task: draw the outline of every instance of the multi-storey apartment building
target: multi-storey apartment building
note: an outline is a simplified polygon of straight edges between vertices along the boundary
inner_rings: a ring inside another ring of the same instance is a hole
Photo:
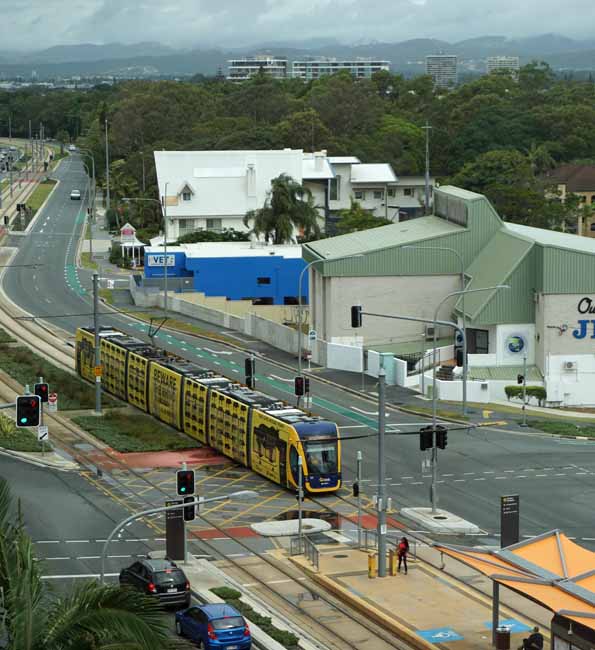
[[[261,71],[277,79],[283,79],[287,77],[288,67],[288,63],[287,58],[283,58],[266,55],[259,55],[252,57],[244,57],[233,59],[228,61],[228,80],[238,82],[247,80]]]
[[[432,77],[435,86],[441,88],[447,88],[456,86],[458,79],[458,72],[457,70],[458,60],[456,55],[439,54],[437,55],[426,55],[426,74]]]
[[[486,69],[488,74],[501,70],[505,71],[509,71],[512,75],[516,77],[520,68],[520,61],[518,56],[491,56],[487,58],[486,65]]]
[[[308,80],[312,80],[346,70],[353,76],[357,78],[370,78],[376,72],[390,70],[390,61],[367,58],[357,58],[354,60],[337,60],[336,58],[324,57],[318,58],[310,58],[293,62],[292,67],[292,73],[293,77]]]

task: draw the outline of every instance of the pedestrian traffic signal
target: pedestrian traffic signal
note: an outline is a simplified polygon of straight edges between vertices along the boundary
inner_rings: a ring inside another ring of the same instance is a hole
[[[253,356],[249,358],[245,359],[245,382],[248,387],[253,389],[255,386],[255,360]]]
[[[193,495],[195,490],[195,475],[194,470],[178,470],[176,478],[177,478],[177,494],[182,496]]]
[[[358,328],[362,327],[362,307],[358,305],[351,306],[351,326],[354,328]]]
[[[360,489],[358,480],[353,483],[353,496],[355,497],[359,497]]]
[[[185,504],[193,504],[183,507],[183,517],[184,521],[193,521],[196,516],[196,507],[195,503],[196,501],[194,496],[186,496],[183,500]]]
[[[424,451],[433,447],[433,426],[427,426],[420,429],[420,450]]]
[[[445,449],[447,445],[447,434],[448,432],[445,426],[440,425],[436,425],[436,446],[441,449]]]
[[[49,387],[47,383],[36,383],[34,386],[34,394],[40,398],[42,403],[47,403],[49,395]]]
[[[518,374],[517,377],[517,384],[522,385],[524,382],[524,377],[522,374]]]
[[[456,351],[456,366],[461,368],[464,364],[463,357],[463,349],[461,348],[457,348]]]
[[[40,422],[41,400],[39,396],[35,395],[27,395],[23,396],[17,396],[16,401],[16,426],[24,428],[29,427],[35,427],[39,426]]]

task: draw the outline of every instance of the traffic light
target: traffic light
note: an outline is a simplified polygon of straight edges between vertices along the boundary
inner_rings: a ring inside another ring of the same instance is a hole
[[[360,492],[359,482],[355,481],[353,484],[353,495],[354,497],[358,497]]]
[[[249,358],[245,359],[245,382],[248,387],[253,389],[255,386],[255,360],[253,356]]]
[[[358,328],[362,327],[362,307],[358,305],[351,306],[351,326],[354,328]]]
[[[193,495],[195,490],[195,475],[194,470],[178,470],[176,475],[177,483],[177,494],[182,496]]]
[[[183,511],[183,517],[184,521],[192,521],[196,518],[196,513],[195,496],[186,496],[183,500],[184,503],[188,503],[193,505],[184,506]]]
[[[420,429],[420,450],[424,451],[433,447],[433,426],[427,426]]]
[[[17,396],[16,401],[16,426],[24,428],[27,427],[37,427],[40,423],[41,400],[39,396],[35,395],[27,395],[25,396]]]
[[[42,403],[47,403],[49,394],[49,387],[47,383],[36,383],[34,386],[34,394],[40,398]]]
[[[302,376],[296,376],[294,379],[294,391],[296,396],[303,396],[305,393],[305,383],[304,379],[306,379]]]
[[[445,426],[440,425],[436,425],[436,446],[441,449],[445,449],[447,445],[447,434],[448,432]]]
[[[522,374],[518,374],[517,377],[517,384],[522,385],[524,382],[524,377]]]
[[[456,363],[457,367],[462,367],[464,363],[463,360],[463,349],[461,348],[457,348],[456,351]]]

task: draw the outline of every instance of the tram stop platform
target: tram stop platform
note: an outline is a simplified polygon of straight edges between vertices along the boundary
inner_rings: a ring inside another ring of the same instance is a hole
[[[444,556],[429,546],[416,546],[416,558],[410,555],[408,563],[408,574],[398,573],[394,576],[370,578],[368,574],[368,553],[350,546],[318,545],[318,569],[302,555],[289,557],[285,554],[285,560],[291,562],[328,591],[404,641],[412,647],[425,650],[438,646],[452,650],[467,650],[492,647],[492,614],[491,581],[456,561]],[[517,650],[534,626],[538,625],[545,639],[544,650],[550,650],[549,630],[552,613],[543,607],[530,602],[507,589],[501,589],[499,624],[510,628],[510,649]]]

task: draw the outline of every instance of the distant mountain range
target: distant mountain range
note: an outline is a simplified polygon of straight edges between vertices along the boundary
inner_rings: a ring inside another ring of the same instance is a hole
[[[0,51],[0,77],[9,78],[19,75],[29,79],[34,69],[39,80],[58,76],[87,75],[144,76],[150,77],[200,74],[214,75],[220,67],[225,70],[228,59],[244,54],[269,53],[293,60],[309,56],[333,56],[341,58],[371,57],[390,60],[394,71],[418,74],[422,69],[426,54],[446,53],[459,55],[463,68],[475,69],[489,55],[517,55],[523,64],[534,59],[547,61],[555,69],[595,70],[595,39],[578,41],[555,33],[512,40],[502,36],[483,36],[454,43],[433,39],[415,39],[394,43],[375,42],[350,45],[342,44],[331,39],[312,39],[299,42],[271,42],[249,48],[237,49],[202,49],[178,50],[155,42],[145,42],[129,45],[120,43],[64,45],[33,52]]]

